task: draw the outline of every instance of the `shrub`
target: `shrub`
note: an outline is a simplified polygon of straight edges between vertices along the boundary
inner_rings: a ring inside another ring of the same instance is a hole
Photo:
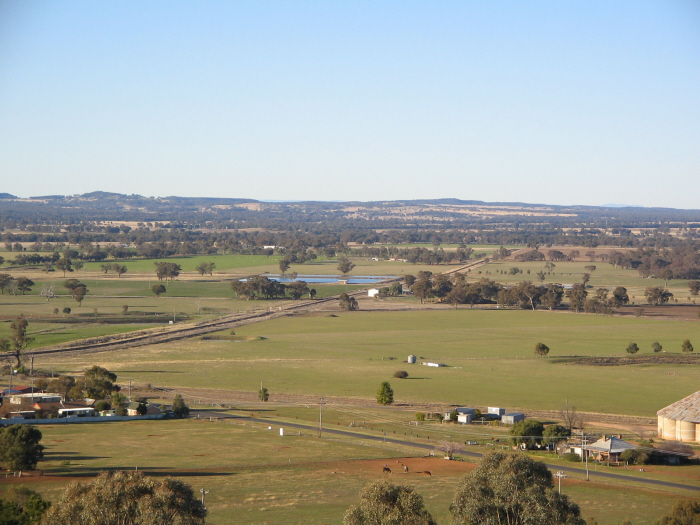
[[[404,379],[402,378],[407,378],[409,375],[407,371],[395,371],[392,377]]]
[[[663,347],[662,346],[659,342],[655,342],[651,344],[653,351],[656,353],[661,352]]]
[[[455,410],[452,410],[449,415],[449,420],[455,422],[453,421],[457,421],[458,417],[458,412],[455,408]]]
[[[110,410],[111,409],[111,405],[108,401],[103,400],[99,401],[95,404],[95,409],[98,411]]]
[[[644,465],[649,463],[650,459],[649,455],[643,452],[633,449],[628,449],[620,454],[620,460],[627,462],[631,464],[640,465]]]
[[[565,461],[576,462],[580,462],[582,457],[578,454],[571,452],[568,453],[563,455],[562,457]]]
[[[415,414],[417,422],[418,421],[425,421],[426,417],[426,414],[422,412],[418,412]]]
[[[72,310],[71,309],[70,307],[65,307],[62,309],[62,313],[65,314],[70,314]]]

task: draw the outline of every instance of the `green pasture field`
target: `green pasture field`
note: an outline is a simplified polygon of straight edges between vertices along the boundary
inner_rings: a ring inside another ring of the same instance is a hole
[[[436,246],[431,243],[411,243],[407,244],[374,244],[369,247],[377,247],[396,248],[400,249],[423,248],[434,250]],[[499,250],[500,245],[483,245],[467,244],[466,247],[472,249],[476,253],[486,253],[490,254]],[[448,251],[454,251],[461,245],[457,244],[441,244],[437,247]],[[515,249],[522,248],[522,246],[506,245],[505,248],[510,249]]]
[[[594,288],[603,287],[625,286],[629,289],[634,289],[640,295],[630,299],[638,304],[646,303],[643,293],[644,288],[654,286],[664,286],[666,282],[662,279],[641,278],[636,270],[615,269],[610,263],[596,262],[555,262],[556,266],[553,273],[546,276],[544,284],[551,283],[570,284],[581,283],[582,273],[588,273],[584,266],[592,265],[596,266],[596,270],[592,273],[588,284]],[[482,273],[473,272],[469,273],[472,278],[485,277],[504,283],[514,283],[526,280],[536,283],[540,282],[536,274],[541,271],[548,272],[545,268],[545,261],[530,262],[508,261],[498,261],[486,264],[478,269]],[[668,286],[681,302],[686,301],[689,294],[686,280],[668,280]],[[512,276],[506,273],[514,267],[520,268],[524,272]],[[505,274],[496,273],[504,270]]]
[[[58,366],[71,373],[96,363],[115,371],[128,370],[131,377],[160,386],[187,387],[258,391],[261,379],[272,393],[342,396],[372,399],[381,381],[389,380],[393,386],[396,401],[557,410],[566,400],[584,411],[654,417],[657,410],[697,390],[700,367],[689,365],[582,366],[552,357],[563,356],[623,356],[630,341],[637,342],[643,355],[651,353],[651,342],[660,341],[666,352],[679,352],[684,338],[700,345],[700,322],[611,317],[542,311],[484,310],[459,309],[437,311],[357,312],[276,319],[236,328],[237,335],[264,336],[264,340],[246,342],[193,340],[78,357],[46,358],[45,366]],[[410,353],[423,360],[447,363],[450,367],[438,368],[402,363]],[[548,358],[534,357],[534,345],[541,340],[552,349]],[[410,379],[392,379],[394,370],[408,370]]]
[[[155,326],[150,324],[72,324],[37,323],[30,322],[28,334],[36,339],[27,350],[29,353],[34,348],[68,342],[78,339],[112,335],[148,328]],[[10,322],[0,322],[0,339],[5,338],[9,338],[11,334],[10,326]]]
[[[118,261],[119,263],[127,266],[129,272],[140,273],[146,273],[155,272],[155,262],[162,261],[179,264],[184,272],[195,272],[198,265],[202,263],[212,262],[216,264],[215,272],[229,271],[253,267],[260,267],[267,266],[276,268],[281,257],[276,255],[271,256],[259,255],[195,255],[191,256],[153,259],[145,259],[137,258]],[[112,262],[112,260],[105,262],[85,262],[85,269],[89,271],[97,271],[102,272],[101,265]]]
[[[134,259],[118,261],[127,267],[127,272],[119,280],[128,280],[133,275],[138,275],[141,280],[144,274],[152,274],[155,280],[155,262],[162,261],[180,264],[182,268],[181,276],[190,278],[199,276],[195,269],[200,262],[214,262],[216,266],[213,277],[206,275],[201,279],[215,280],[224,277],[242,277],[267,273],[280,274],[278,262],[281,256],[223,255],[214,255],[152,259]],[[436,265],[414,264],[395,261],[372,261],[370,257],[349,257],[356,265],[349,275],[377,275],[381,276],[415,274],[421,271],[429,271],[439,273],[455,267],[455,265]],[[86,279],[99,275],[107,280],[118,279],[112,272],[105,274],[99,265],[112,263],[112,259],[102,262],[86,262],[84,269],[64,275],[60,271],[52,272],[47,275],[40,267],[32,268],[19,267],[15,268],[0,267],[0,272],[7,272],[16,277],[24,275],[33,279],[38,278],[58,281],[69,278]],[[337,260],[319,258],[302,264],[292,264],[287,273],[295,272],[307,275],[340,275]]]
[[[317,438],[311,433],[280,436],[276,425],[270,430],[261,425],[254,426],[192,420],[41,426],[46,457],[39,465],[45,475],[24,481],[14,478],[0,485],[0,494],[12,486],[23,485],[41,493],[47,499],[56,501],[67,484],[77,478],[86,480],[104,469],[138,469],[157,477],[170,475],[189,483],[198,496],[200,487],[207,490],[208,521],[213,524],[244,523],[259,524],[340,523],[345,509],[359,501],[358,493],[365,484],[381,477],[380,469],[384,463],[396,465],[395,458],[429,467],[434,475],[428,478],[415,473],[391,475],[390,482],[412,485],[424,498],[426,507],[441,524],[450,523],[448,508],[459,479],[474,467],[471,463],[447,462],[438,458],[428,459],[410,458],[419,452],[387,446],[361,445],[362,439]],[[650,490],[626,485],[568,480],[563,481],[563,491],[582,507],[583,518],[594,517],[600,525],[616,525],[628,518],[635,524],[652,524],[670,509],[683,493],[669,489]]]

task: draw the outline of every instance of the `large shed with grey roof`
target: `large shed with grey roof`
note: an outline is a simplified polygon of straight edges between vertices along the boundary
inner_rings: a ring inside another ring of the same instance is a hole
[[[700,442],[700,390],[662,409],[657,412],[658,420],[658,436],[664,439],[687,442]]]

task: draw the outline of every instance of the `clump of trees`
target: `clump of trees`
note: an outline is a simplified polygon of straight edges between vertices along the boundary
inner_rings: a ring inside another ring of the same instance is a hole
[[[204,525],[207,513],[206,508],[188,484],[169,478],[158,480],[145,476],[139,472],[103,472],[90,482],[73,482],[66,488],[58,502],[51,506],[42,519],[42,525],[60,525],[71,524],[78,525],[116,523],[124,524],[157,525],[166,523],[176,525]]]
[[[361,503],[357,506],[351,506],[344,514],[343,525],[377,525],[384,524],[437,525],[437,523],[425,508],[422,496],[416,493],[412,487],[401,485],[394,485],[386,481],[379,481],[365,485],[360,494]]]
[[[15,486],[10,488],[6,493],[4,499],[0,499],[0,523],[8,525],[31,525],[39,523],[44,512],[50,507],[51,503],[42,499],[39,494],[25,487],[19,487]]]
[[[354,311],[360,309],[357,301],[354,297],[350,296],[346,293],[342,293],[339,298],[339,305],[341,309],[348,311]]]
[[[171,409],[174,415],[179,418],[183,418],[189,416],[189,407],[185,403],[183,398],[181,394],[176,394],[171,405]]]
[[[580,508],[565,495],[559,494],[554,488],[553,478],[551,473],[543,463],[531,459],[524,455],[500,452],[493,452],[484,456],[475,470],[468,474],[460,481],[450,509],[454,525],[488,525],[501,523],[553,523],[571,525],[586,525],[580,515]]]

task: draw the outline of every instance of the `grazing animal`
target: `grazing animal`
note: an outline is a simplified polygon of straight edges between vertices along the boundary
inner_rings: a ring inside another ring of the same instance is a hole
[[[392,471],[391,470],[389,467],[385,465],[383,468],[383,473],[387,473],[391,474]]]
[[[404,465],[404,471],[407,475],[409,471],[409,470],[407,465]]]
[[[430,471],[423,471],[422,474],[426,475],[431,477],[432,475]]]

